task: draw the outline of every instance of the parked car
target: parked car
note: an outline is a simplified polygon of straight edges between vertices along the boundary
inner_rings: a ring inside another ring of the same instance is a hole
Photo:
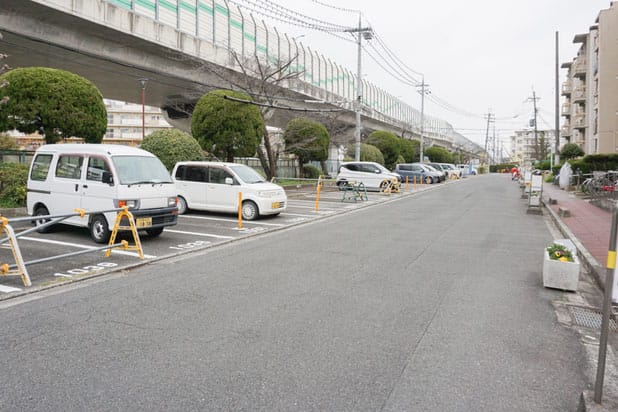
[[[453,164],[451,163],[440,163],[444,170],[446,170],[449,178],[452,178],[453,176],[457,178],[461,178],[462,174],[462,171]]]
[[[387,186],[389,180],[395,179],[400,183],[402,179],[399,174],[391,172],[383,166],[378,163],[372,162],[362,162],[348,162],[340,165],[336,180],[336,184],[340,189],[347,183],[362,183],[367,190],[379,190]]]
[[[445,181],[448,177],[449,175],[446,169],[439,163],[423,163],[426,165],[433,168],[434,169],[440,173],[441,173],[441,177],[442,181]]]
[[[93,240],[98,243],[107,243],[117,219],[117,208],[127,206],[134,217],[136,227],[147,232],[150,237],[159,236],[167,226],[175,225],[177,221],[176,195],[169,172],[158,158],[149,152],[129,146],[97,144],[48,144],[40,147],[36,152],[30,167],[27,183],[27,213],[32,216],[67,215],[75,212],[76,207],[83,209],[88,213],[88,217],[74,216],[66,218],[60,223],[76,226],[87,227]],[[42,233],[52,230],[54,223],[37,229]],[[51,219],[41,219],[34,222],[39,227]],[[120,230],[126,230],[127,225],[121,225]]]
[[[421,182],[428,184],[437,183],[441,181],[441,174],[434,169],[431,169],[425,165],[420,163],[410,163],[408,164],[397,164],[394,171],[394,172],[402,176],[402,181],[405,181],[407,176],[408,183]]]
[[[239,191],[242,195],[242,218],[248,220],[252,220],[262,215],[276,215],[286,210],[287,204],[287,195],[281,186],[265,181],[263,177],[250,167],[242,164],[222,162],[206,162],[194,161],[192,162],[177,162],[172,171],[172,176],[178,197],[178,210],[181,215],[189,209],[206,211],[234,213],[238,211]]]
[[[470,175],[477,175],[478,173],[478,171],[470,164],[461,164],[456,166],[462,170],[462,174],[463,176]]]

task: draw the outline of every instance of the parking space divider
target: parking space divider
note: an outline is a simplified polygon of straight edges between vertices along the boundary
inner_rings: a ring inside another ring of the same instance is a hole
[[[0,216],[0,234],[7,236],[0,239],[0,244],[8,242],[15,262],[14,264],[0,263],[0,276],[20,276],[25,287],[30,287],[32,283],[26,267],[30,265],[103,250],[107,250],[105,256],[110,257],[113,248],[121,248],[127,250],[133,250],[137,251],[140,259],[144,259],[144,255],[133,215],[128,210],[126,206],[122,208],[93,212],[87,212],[82,209],[75,209],[75,213],[63,215],[43,215],[21,218],[16,218],[10,219]],[[110,236],[110,240],[108,245],[97,248],[62,254],[29,261],[24,261],[17,239],[22,236],[41,229],[58,223],[70,217],[79,216],[82,218],[89,214],[99,214],[113,211],[118,212],[114,226]],[[129,229],[133,233],[134,245],[130,246],[126,239],[118,243],[114,243],[119,229]],[[25,221],[40,221],[45,223],[39,224],[32,228],[24,230],[16,234],[11,224]],[[121,226],[121,222],[124,217],[129,223],[129,227]]]

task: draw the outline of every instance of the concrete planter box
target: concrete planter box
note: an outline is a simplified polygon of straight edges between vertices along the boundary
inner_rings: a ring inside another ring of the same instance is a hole
[[[575,253],[573,252],[574,262],[565,262],[550,259],[546,248],[544,252],[543,273],[543,287],[573,291],[577,291],[580,269],[580,263]]]

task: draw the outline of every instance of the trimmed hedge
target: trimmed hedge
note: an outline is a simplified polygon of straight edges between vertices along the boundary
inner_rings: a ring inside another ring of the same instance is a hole
[[[304,164],[303,167],[304,177],[310,179],[317,179],[322,175],[322,171],[317,167],[311,164]]]
[[[29,167],[28,165],[13,163],[0,163],[0,207],[5,208],[24,207],[26,204],[26,190],[27,178]]]

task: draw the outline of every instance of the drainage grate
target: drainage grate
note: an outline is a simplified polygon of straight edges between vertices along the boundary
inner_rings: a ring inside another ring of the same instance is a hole
[[[584,307],[569,305],[568,307],[571,317],[576,325],[593,329],[601,329],[602,319],[602,313],[599,309]],[[615,314],[610,314],[609,331],[618,332],[618,325]]]

